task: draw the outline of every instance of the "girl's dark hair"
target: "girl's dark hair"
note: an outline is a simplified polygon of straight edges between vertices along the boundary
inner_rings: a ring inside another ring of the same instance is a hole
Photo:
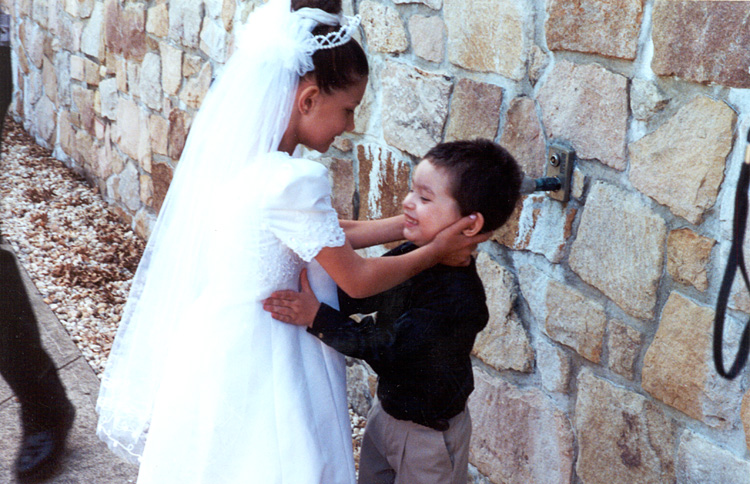
[[[512,214],[520,197],[520,188],[523,174],[517,162],[507,150],[494,142],[483,139],[466,141],[457,141],[438,144],[423,157],[435,166],[446,170],[450,179],[451,194],[458,204],[462,217],[477,212],[481,213],[485,220],[482,232],[492,231],[503,225]]]
[[[369,65],[362,47],[353,39],[345,44],[331,49],[320,49],[313,54],[312,58],[317,85],[322,91],[329,94],[335,90],[345,89],[357,83],[369,75]],[[335,15],[339,14],[342,9],[342,0],[292,0],[291,4],[293,11],[306,7],[320,9]],[[340,26],[317,25],[312,31],[312,35],[324,35],[339,30]]]

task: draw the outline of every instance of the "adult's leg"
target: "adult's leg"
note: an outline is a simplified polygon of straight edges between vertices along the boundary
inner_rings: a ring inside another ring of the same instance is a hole
[[[7,382],[20,402],[23,431],[23,439],[16,463],[16,472],[19,478],[43,478],[53,471],[62,453],[67,435],[72,425],[75,412],[74,408],[68,399],[53,362],[42,346],[36,319],[23,283],[19,268],[12,253],[0,248],[0,374]],[[3,27],[8,18],[0,12],[0,149],[4,120],[13,92],[10,50]]]
[[[24,429],[39,430],[50,426],[49,421],[58,421],[66,409],[60,408],[67,400],[66,394],[52,360],[42,347],[36,319],[25,290],[18,266],[12,253],[0,248],[0,373],[12,389],[21,404]]]

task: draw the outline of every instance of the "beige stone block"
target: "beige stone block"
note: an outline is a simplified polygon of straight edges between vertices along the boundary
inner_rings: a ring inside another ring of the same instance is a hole
[[[161,74],[161,57],[156,53],[148,52],[144,57],[141,67],[140,74],[139,85],[138,89],[140,94],[140,98],[143,103],[150,108],[157,111],[161,108],[163,96]]]
[[[356,150],[359,166],[359,182],[360,202],[358,220],[376,219],[398,215],[402,213],[402,202],[409,190],[410,166],[409,162],[401,159],[394,152],[378,145],[357,145]]]
[[[222,5],[221,17],[224,27],[228,32],[232,31],[234,23],[234,18],[236,11],[237,6],[235,0],[223,0]]]
[[[332,204],[340,219],[344,219],[349,220],[353,219],[354,204],[353,203],[355,191],[354,166],[351,159],[333,158],[327,158],[322,161],[328,166],[329,172],[329,177],[332,187]]]
[[[119,100],[117,113],[115,134],[114,139],[119,145],[123,152],[141,164],[147,162],[146,158],[150,157],[150,136],[148,128],[148,114],[143,110],[133,101],[129,99],[121,97]]]
[[[543,177],[546,163],[546,144],[541,122],[537,114],[535,102],[527,97],[520,97],[511,101],[501,139],[500,144],[508,150],[520,165],[525,175],[534,178]]]
[[[151,140],[151,148],[154,154],[164,155],[168,155],[169,124],[169,121],[160,115],[151,115],[149,118],[149,129]]]
[[[62,17],[59,32],[59,40],[62,49],[71,52],[77,52],[81,50],[81,40],[84,24],[81,22],[74,19]]]
[[[101,101],[101,115],[111,120],[116,120],[118,103],[119,97],[117,87],[117,82],[115,78],[109,78],[102,81],[99,85],[99,93]]]
[[[81,48],[81,52],[98,60],[103,59],[105,50],[105,45],[103,31],[105,28],[105,11],[102,3],[96,2],[90,17],[85,23],[81,33],[81,39],[80,44]]]
[[[725,427],[737,421],[741,396],[740,382],[723,380],[716,374],[711,356],[712,327],[714,316],[713,309],[701,306],[674,292],[670,296],[662,312],[658,330],[644,358],[642,373],[642,387],[654,397],[695,419],[700,420],[714,427]],[[732,331],[728,330],[727,342],[732,339]]]
[[[44,92],[53,104],[57,105],[58,97],[58,86],[56,69],[53,63],[46,57],[45,57],[43,65],[43,72]]]
[[[29,61],[35,66],[40,69],[43,63],[45,35],[44,31],[34,23],[25,22],[23,31],[19,32],[23,46],[27,54]]]
[[[56,130],[56,106],[47,96],[43,96],[40,100],[34,107],[33,113],[34,127],[33,131],[43,140],[42,145],[46,147],[54,146]]]
[[[171,166],[166,163],[161,163],[157,162],[152,164],[152,174],[151,176],[153,188],[153,205],[151,205],[158,214],[166,196],[173,177],[173,170]]]
[[[183,59],[182,74],[185,78],[189,78],[193,76],[201,70],[204,64],[204,60],[200,56],[189,54],[185,54]]]
[[[166,42],[161,42],[159,47],[161,56],[162,72],[162,87],[165,93],[169,95],[175,95],[178,93],[182,83],[182,67],[183,51],[172,46]]]
[[[88,59],[84,59],[84,81],[89,85],[95,87],[99,85],[100,81],[100,65]]]
[[[144,208],[136,213],[135,218],[131,220],[129,217],[125,217],[126,223],[129,219],[133,225],[133,229],[138,236],[145,240],[148,240],[150,236],[156,221],[155,215],[148,213]]]
[[[664,110],[670,101],[666,96],[653,81],[638,78],[634,78],[631,83],[630,98],[630,104],[633,115],[637,120],[648,121],[656,114]]]
[[[169,12],[167,4],[158,4],[148,9],[147,13],[146,28],[147,32],[160,38],[163,38],[167,36],[169,31]]]
[[[30,71],[29,61],[24,45],[20,43],[15,47],[17,55],[16,57],[18,64],[19,74],[27,75]],[[23,39],[23,37],[20,38]]]
[[[594,375],[590,369],[583,369],[578,378],[578,396],[575,408],[575,427],[578,440],[578,457],[575,469],[581,482],[608,484],[643,484],[675,482],[674,441],[675,423],[655,404],[637,393],[624,389]]]
[[[201,104],[210,87],[212,75],[212,68],[210,63],[205,63],[201,69],[200,73],[195,77],[188,79],[180,94],[180,99],[189,107],[197,109]]]
[[[422,156],[431,148],[442,140],[444,128],[448,113],[448,102],[453,86],[449,79],[442,75],[426,72],[419,69],[392,61],[388,61],[381,75],[382,95],[382,121],[385,140],[392,146],[418,157]]]
[[[675,1],[659,0],[654,3],[652,35],[654,48],[654,55],[651,65],[656,74],[662,76],[673,76],[701,83],[714,83],[728,87],[745,88],[750,87],[750,50],[746,49],[750,41],[750,31],[747,27],[746,19],[750,13],[750,2],[742,1]]]
[[[540,337],[536,342],[537,368],[540,374],[543,388],[550,392],[563,393],[567,393],[571,375],[571,359],[563,349],[554,344],[548,342]]]
[[[198,48],[200,39],[200,31],[203,18],[203,2],[197,2],[194,0],[171,0],[169,3],[169,38],[189,48]]]
[[[377,2],[369,0],[364,0],[359,7],[359,13],[362,17],[362,25],[369,48],[377,52],[386,53],[398,53],[406,51],[408,47],[408,42],[405,27],[397,11],[393,8]]]
[[[124,93],[128,93],[128,86],[127,65],[126,61],[122,58],[118,56],[115,66],[116,71],[115,72],[117,83],[118,90]]]
[[[549,65],[550,62],[549,57],[539,46],[535,45],[531,47],[529,57],[529,65],[528,69],[530,82],[535,86]]]
[[[530,45],[530,35],[524,31],[525,16],[520,3],[510,0],[444,0],[443,12],[448,36],[447,45],[448,56],[451,63],[474,71],[496,73],[517,81],[521,80],[525,74],[526,54]]]
[[[503,92],[501,87],[486,83],[478,82],[469,79],[463,78],[457,81],[453,94],[450,111],[450,117],[447,125],[445,137],[446,141],[482,138],[493,140],[497,134],[500,112],[503,96]]]
[[[635,59],[638,45],[638,38],[643,16],[644,0],[582,0],[575,2],[560,0],[550,0],[546,9],[548,15],[545,25],[545,29],[548,46],[552,51],[567,50],[595,54],[629,60]]]
[[[654,315],[658,284],[662,273],[666,238],[666,225],[663,219],[649,209],[638,196],[604,182],[595,182],[591,188],[578,230],[577,237],[572,246],[569,258],[570,267],[585,281],[601,291],[630,315],[643,319],[651,319]]]
[[[64,6],[65,11],[71,15],[78,18],[85,19],[90,17],[93,11],[95,3],[95,0],[64,0],[65,5]]]
[[[608,349],[609,357],[608,364],[609,368],[615,372],[629,379],[634,379],[637,360],[639,356],[643,339],[641,332],[633,328],[618,320],[613,320],[609,322]]]
[[[507,222],[493,233],[492,239],[514,250],[528,250],[545,256],[550,262],[557,263],[561,261],[564,255],[566,245],[572,235],[572,226],[578,210],[571,206],[561,204],[544,195],[534,195],[522,198],[518,206]]]
[[[371,72],[368,81],[368,85],[363,98],[359,105],[355,110],[355,117],[354,115],[355,127],[352,133],[363,134],[368,132],[369,126],[373,117],[373,108],[376,98],[376,94],[380,89],[376,89],[373,85],[376,75]]]
[[[190,120],[188,116],[184,111],[178,109],[174,109],[170,112],[169,119],[168,153],[171,160],[179,160],[180,157],[183,150],[189,129]]]
[[[434,10],[439,10],[443,4],[443,0],[394,0],[394,4],[423,4]]]
[[[545,331],[550,338],[573,349],[585,358],[595,363],[600,363],[604,333],[606,325],[606,314],[602,305],[588,298],[581,293],[555,281],[550,281],[546,295],[547,317],[545,323]]]
[[[97,157],[94,143],[94,139],[90,134],[83,130],[78,130],[75,135],[75,146],[76,148],[74,158],[89,170],[93,171]]]
[[[61,111],[58,121],[59,125],[59,138],[58,138],[60,146],[65,153],[69,156],[73,156],[76,150],[75,145],[75,130],[71,120],[69,111]]]
[[[575,457],[574,438],[570,422],[563,412],[557,408],[551,399],[535,388],[520,388],[499,378],[493,378],[483,371],[475,370],[476,389],[468,401],[472,419],[472,435],[469,461],[493,482],[511,484],[569,484],[573,482],[573,465]]]
[[[627,90],[627,80],[624,76],[611,72],[597,64],[579,65],[566,61],[558,61],[539,92],[538,101],[541,107],[543,123],[549,139],[561,139],[570,142],[581,159],[596,159],[606,165],[621,171],[625,169],[626,163],[625,153],[629,112]]]
[[[744,431],[746,447],[750,449],[750,390],[742,397],[741,410],[741,420]]]
[[[153,185],[151,180],[151,176],[147,174],[141,174],[140,177],[140,193],[141,201],[144,205],[151,206],[153,202]]]
[[[337,149],[345,153],[348,153],[352,151],[354,147],[353,141],[349,138],[342,136],[337,136],[334,140],[332,146]]]
[[[418,56],[424,59],[432,62],[441,63],[445,57],[445,25],[442,19],[437,16],[433,16],[413,15],[409,20],[408,27],[414,53]]]
[[[223,63],[228,59],[228,43],[229,36],[221,20],[216,20],[205,18],[200,36],[200,49],[213,60]]]
[[[81,127],[89,133],[93,135],[94,131],[95,107],[94,109],[94,91],[78,86],[73,86],[71,92],[73,100],[74,110],[79,114],[80,118]]]
[[[147,51],[146,14],[145,5],[129,3],[123,9],[116,0],[105,0],[104,9],[104,17],[105,41],[107,48],[117,55],[122,55],[125,59],[140,62],[143,58]]]
[[[690,229],[684,228],[671,231],[667,242],[667,269],[672,278],[681,283],[693,285],[697,290],[704,291],[708,288],[707,266],[710,260],[711,253],[716,241],[710,238],[700,236]]]
[[[635,188],[662,204],[667,205],[674,214],[696,224],[702,220],[703,216],[715,203],[723,176],[727,156],[731,150],[736,114],[726,103],[703,96],[698,96],[685,105],[671,118],[652,133],[631,144],[629,148],[631,160],[630,180]]]
[[[697,434],[691,430],[685,430],[681,437],[677,455],[677,481],[681,484],[726,483],[739,483],[746,482],[750,473],[750,462],[735,455],[731,452]]]
[[[583,196],[587,178],[582,171],[578,167],[574,167],[571,183],[571,196],[576,199],[580,200]]]
[[[482,281],[485,290],[490,317],[485,329],[476,336],[473,354],[489,365],[499,370],[511,369],[521,372],[531,372],[534,366],[534,352],[531,346],[528,334],[513,310],[517,292],[512,274],[508,270],[492,260],[486,252],[481,252],[477,259],[477,271]]]

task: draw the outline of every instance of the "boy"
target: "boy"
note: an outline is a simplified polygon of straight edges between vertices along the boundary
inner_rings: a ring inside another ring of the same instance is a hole
[[[379,376],[377,396],[369,413],[361,449],[359,483],[463,484],[467,482],[468,458],[471,424],[466,402],[473,389],[473,379],[470,356],[476,335],[485,327],[488,317],[484,291],[472,256],[431,267],[391,290],[365,299],[352,299],[339,290],[340,312],[316,301],[303,272],[301,293],[280,290],[267,299],[264,306],[277,319],[294,324],[309,326],[308,331],[341,353],[365,360]],[[469,236],[494,230],[507,221],[517,203],[522,175],[517,163],[505,149],[487,140],[445,142],[430,150],[414,171],[411,190],[403,202],[404,220],[403,235],[408,241],[385,256],[405,253],[429,242],[438,232],[463,216],[475,214],[475,222],[464,234]],[[345,315],[367,314],[373,311],[358,323]]]

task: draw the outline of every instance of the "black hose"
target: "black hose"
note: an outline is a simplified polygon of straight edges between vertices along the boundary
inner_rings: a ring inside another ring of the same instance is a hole
[[[750,319],[745,326],[740,342],[737,354],[733,363],[727,372],[724,367],[723,354],[723,334],[725,315],[732,284],[738,268],[741,274],[746,287],[750,290],[750,285],[744,260],[743,245],[747,225],[748,205],[748,188],[750,184],[750,130],[748,135],[745,161],[742,165],[736,191],[732,243],[729,256],[717,301],[714,325],[713,352],[714,361],[718,374],[727,379],[734,379],[746,364],[750,347]]]

